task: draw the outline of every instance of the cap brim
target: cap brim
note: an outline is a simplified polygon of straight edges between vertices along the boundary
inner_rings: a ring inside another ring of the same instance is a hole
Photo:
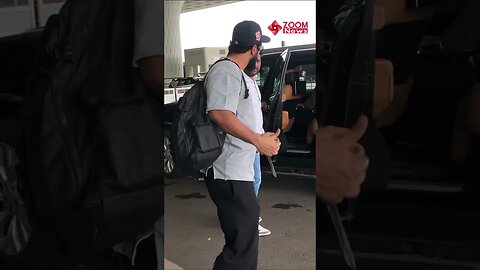
[[[268,36],[262,35],[261,39],[260,40],[261,43],[267,43],[271,41],[271,40]]]

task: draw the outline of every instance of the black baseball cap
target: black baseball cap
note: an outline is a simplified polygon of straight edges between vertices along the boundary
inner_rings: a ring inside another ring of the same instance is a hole
[[[242,21],[235,26],[233,31],[232,38],[230,45],[244,48],[248,48],[256,44],[261,43],[266,43],[270,42],[270,38],[264,35],[262,35],[262,31],[260,25],[253,21]]]

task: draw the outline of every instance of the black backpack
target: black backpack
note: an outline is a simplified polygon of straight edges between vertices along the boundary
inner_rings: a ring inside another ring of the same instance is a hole
[[[133,0],[67,0],[56,18],[49,21],[43,43],[39,50],[35,72],[33,73],[29,95],[28,156],[28,182],[31,192],[33,214],[37,219],[47,223],[67,247],[82,249],[93,247],[109,247],[115,243],[133,239],[153,227],[155,221],[163,215],[163,157],[162,102],[144,84],[138,70],[132,67],[134,36],[134,11]]]
[[[171,131],[173,156],[177,164],[185,173],[193,173],[206,168],[210,167],[222,152],[224,142],[226,134],[218,128],[216,124],[211,121],[206,111],[207,105],[207,96],[204,81],[198,81],[179,99],[177,110],[174,115]],[[215,62],[212,66],[222,61],[231,60],[226,57]],[[242,73],[242,80],[246,90],[248,91],[245,80]],[[209,76],[207,72],[205,79]]]

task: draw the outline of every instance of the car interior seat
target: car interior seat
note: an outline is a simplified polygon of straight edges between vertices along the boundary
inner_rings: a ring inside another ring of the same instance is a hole
[[[409,98],[413,83],[411,76],[411,72],[416,60],[418,51],[429,21],[433,16],[434,12],[434,8],[413,8],[408,6],[407,0],[377,0],[375,10],[375,21],[374,26],[377,30],[376,35],[376,52],[377,58],[384,59],[376,62],[376,71],[383,73],[389,73],[393,68],[393,95],[390,103],[386,106],[387,102],[379,102],[374,110],[377,115],[377,126],[382,127],[391,125],[397,121],[404,111]],[[385,85],[391,83],[379,77],[375,80],[376,85]],[[377,95],[377,97],[385,101],[391,96],[388,95]],[[391,61],[392,66],[386,61]]]
[[[391,61],[387,59],[376,58],[374,64],[374,78],[373,99],[373,103],[372,114],[373,118],[377,118],[380,113],[384,111],[393,100],[393,87],[394,83],[393,72],[393,65]],[[375,31],[378,31],[384,27],[385,23],[385,14],[384,9],[376,5],[374,6],[373,21],[372,25]]]
[[[285,84],[282,90],[283,106],[283,112],[282,120],[288,123],[283,129],[284,134],[285,133],[289,132],[292,128],[295,121],[297,107],[299,103],[302,96],[297,94],[297,87],[299,75],[298,72],[290,72],[285,75]],[[288,116],[289,117],[283,117],[283,116]]]

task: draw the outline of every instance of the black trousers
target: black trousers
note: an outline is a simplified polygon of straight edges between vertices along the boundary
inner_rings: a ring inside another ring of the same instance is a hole
[[[210,169],[206,178],[206,185],[211,198],[217,208],[217,213],[222,230],[225,236],[225,244],[222,251],[216,258],[213,268],[215,270],[256,270],[258,258],[258,231],[259,205],[254,190],[252,181],[243,181],[214,179],[213,173],[213,169]]]

